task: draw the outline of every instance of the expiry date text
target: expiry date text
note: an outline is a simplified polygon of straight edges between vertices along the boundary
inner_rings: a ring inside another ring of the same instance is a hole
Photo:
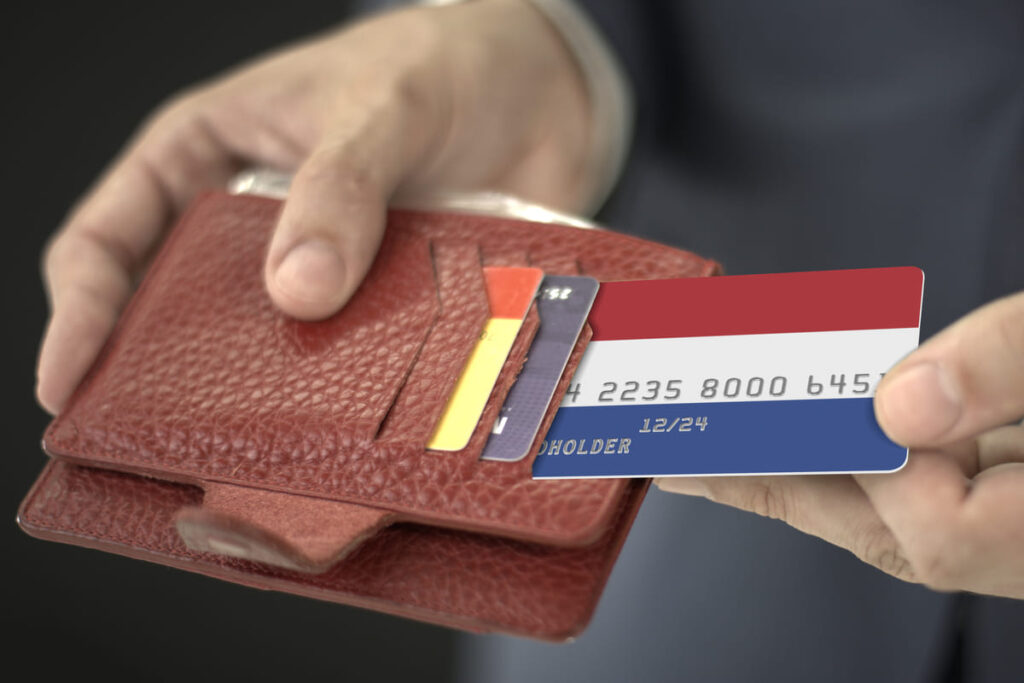
[[[702,432],[708,427],[708,420],[706,416],[688,416],[664,417],[642,418],[642,426],[638,429],[638,433],[673,433],[697,431]]]

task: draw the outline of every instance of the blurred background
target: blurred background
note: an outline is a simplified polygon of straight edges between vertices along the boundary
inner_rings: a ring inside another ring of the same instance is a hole
[[[8,452],[2,461],[3,624],[7,630],[2,668],[35,670],[43,680],[94,674],[113,680],[453,680],[461,663],[469,680],[678,680],[686,671],[693,680],[748,678],[800,680],[1014,681],[1024,672],[1024,610],[1019,602],[963,595],[941,595],[888,578],[845,552],[771,521],[695,499],[651,494],[587,636],[571,646],[538,646],[502,638],[476,638],[356,609],[255,590],[113,555],[30,539],[14,524],[15,509],[45,462],[38,443],[48,418],[33,399],[35,358],[47,311],[37,266],[44,241],[148,112],[174,92],[274,46],[331,27],[350,14],[352,2],[335,2],[237,3],[7,4],[0,12],[4,96],[0,175],[4,208],[3,331],[4,435]],[[926,337],[988,299],[1024,288],[1024,192],[1024,7],[1009,0],[821,3],[811,0],[645,3],[583,1],[611,34],[644,105],[631,165],[603,217],[609,224],[718,258],[734,273],[905,265],[921,265],[927,274],[923,328]]]
[[[450,631],[351,608],[250,589],[104,553],[31,539],[14,522],[17,506],[45,462],[38,442],[48,419],[33,398],[35,358],[47,311],[39,276],[39,257],[44,241],[148,112],[173,92],[271,47],[334,25],[348,12],[346,2],[279,5],[275,3],[76,3],[66,4],[8,3],[0,13],[4,36],[0,62],[4,95],[0,174],[4,209],[3,326],[4,456],[0,461],[0,502],[3,569],[1,621],[5,630],[3,670],[36,672],[42,681],[98,676],[108,680],[395,680],[450,681],[455,635]],[[41,647],[52,652],[40,659]]]

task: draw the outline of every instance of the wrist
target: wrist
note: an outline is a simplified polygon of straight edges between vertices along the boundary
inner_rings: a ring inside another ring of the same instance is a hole
[[[571,0],[526,0],[543,13],[560,34],[575,60],[583,79],[590,103],[590,142],[586,168],[584,214],[593,216],[606,200],[618,179],[627,155],[632,132],[633,112],[633,99],[625,73],[597,27]]]
[[[618,179],[628,152],[632,133],[633,113],[633,98],[625,73],[594,23],[570,0],[517,0],[531,6],[543,16],[561,40],[568,53],[573,60],[588,101],[589,127],[587,150],[581,168],[579,208],[582,215],[593,215],[606,200]],[[472,0],[420,0],[420,5],[443,6],[468,3]]]

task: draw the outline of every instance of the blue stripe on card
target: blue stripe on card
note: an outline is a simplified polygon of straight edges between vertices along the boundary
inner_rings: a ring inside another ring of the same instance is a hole
[[[704,474],[811,473],[889,471],[900,468],[906,461],[907,449],[887,439],[874,418],[872,397],[783,401],[696,403],[689,404],[564,407],[559,409],[533,466],[534,478],[577,477],[636,477]]]

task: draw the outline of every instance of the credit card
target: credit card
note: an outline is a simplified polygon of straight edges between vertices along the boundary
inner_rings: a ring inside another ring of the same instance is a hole
[[[586,320],[598,290],[598,282],[592,278],[581,276],[548,276],[544,277],[538,300],[539,327],[530,348],[529,355],[515,383],[511,388],[481,456],[485,460],[516,461],[525,457],[529,452],[569,357]]]
[[[543,271],[537,268],[501,267],[484,267],[484,273],[490,309],[490,317],[453,391],[427,448],[432,450],[453,451],[461,450],[467,445],[480,419],[482,412],[534,298],[543,276]]]
[[[534,478],[843,473],[895,471],[905,464],[908,450],[885,437],[874,417],[873,398],[879,379],[918,345],[924,274],[919,268],[906,267],[856,270],[603,283],[589,317],[594,334],[532,468]]]

